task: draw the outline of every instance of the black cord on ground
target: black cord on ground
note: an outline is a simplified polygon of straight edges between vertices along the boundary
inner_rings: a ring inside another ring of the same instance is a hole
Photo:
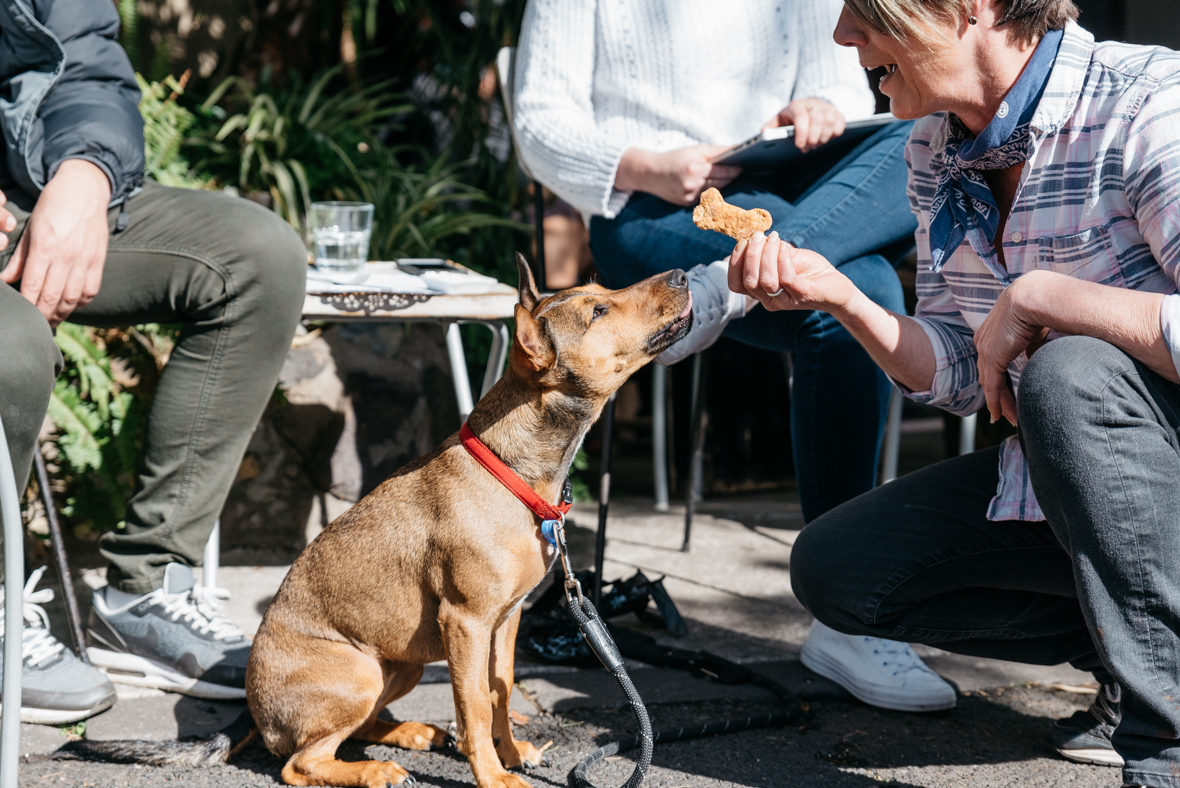
[[[616,679],[626,696],[638,720],[640,731],[639,736],[631,738],[629,750],[638,744],[641,749],[635,768],[623,788],[638,788],[650,768],[654,744],[654,738],[649,717],[642,700],[626,670],[621,656],[605,625],[599,617],[593,605],[588,599],[582,598],[570,605],[571,611],[590,647]],[[575,781],[580,769],[584,776],[585,768],[609,755],[604,755],[594,758],[597,752],[590,756],[594,761],[584,760],[570,775],[571,785],[594,788],[583,776],[581,782]]]
[[[618,647],[590,601],[583,598],[579,603],[570,604],[570,609],[590,647],[620,684],[639,721],[640,735],[605,745],[581,760],[568,776],[570,788],[595,788],[588,776],[589,769],[604,759],[639,746],[641,750],[634,771],[622,788],[638,788],[650,768],[654,742],[667,743],[796,722],[802,718],[803,710],[794,694],[784,685],[747,667],[707,652],[676,649],[660,646],[644,636],[624,640],[624,649],[630,656],[655,665],[684,669],[726,684],[750,683],[773,692],[784,704],[784,710],[766,714],[718,721],[697,726],[664,730],[653,734],[647,711],[626,670]]]

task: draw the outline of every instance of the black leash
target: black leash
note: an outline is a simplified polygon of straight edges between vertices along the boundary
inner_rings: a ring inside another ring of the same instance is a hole
[[[569,561],[563,519],[552,522],[553,542],[560,556],[565,577],[564,588],[569,609],[590,649],[619,683],[639,722],[639,735],[605,745],[581,760],[570,773],[568,779],[571,788],[595,788],[588,776],[589,769],[606,758],[639,747],[640,751],[635,768],[622,788],[638,788],[649,770],[655,742],[673,742],[796,722],[802,719],[804,712],[797,698],[785,685],[739,664],[708,652],[669,648],[657,644],[653,638],[635,633],[624,637],[623,653],[592,603],[583,596],[582,589]],[[761,715],[718,721],[688,728],[669,729],[653,733],[647,710],[624,666],[623,655],[654,665],[685,670],[724,684],[753,684],[773,692],[784,705],[784,710]]]

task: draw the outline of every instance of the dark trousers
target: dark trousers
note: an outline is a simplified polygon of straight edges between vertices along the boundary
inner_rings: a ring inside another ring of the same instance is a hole
[[[196,566],[230,488],[253,429],[272,392],[302,308],[307,253],[296,233],[274,213],[246,200],[217,193],[167,188],[150,182],[129,204],[130,224],[123,232],[112,235],[100,292],[91,304],[76,311],[69,321],[88,326],[109,327],[147,323],[181,323],[181,333],[158,384],[146,425],[136,493],[127,506],[125,530],[105,534],[99,544],[110,563],[108,581],[125,592],[146,593],[161,584],[165,564],[176,561]],[[47,321],[13,288],[0,282],[0,408],[19,485],[27,479],[35,443],[61,361]],[[8,192],[8,206],[19,223],[0,261],[1,269],[17,243],[35,201],[20,192]],[[108,216],[113,227],[118,208]]]
[[[1038,664],[1068,662],[1107,681],[1114,677],[1123,687],[1122,721],[1113,744],[1126,761],[1124,780],[1157,788],[1180,788],[1180,516],[1180,385],[1170,383],[1111,345],[1090,337],[1056,339],[1038,351],[1023,372],[1019,395],[1019,423],[1033,487],[1048,522],[987,521],[985,513],[998,484],[998,448],[991,448],[930,466],[862,495],[817,519],[802,531],[793,548],[791,575],[795,595],[820,620],[840,631],[935,645],[952,652]]]

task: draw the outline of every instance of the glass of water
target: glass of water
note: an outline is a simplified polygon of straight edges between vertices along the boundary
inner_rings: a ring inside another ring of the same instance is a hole
[[[312,203],[310,208],[309,225],[313,233],[316,249],[316,267],[321,270],[350,271],[360,269],[367,259],[372,227],[374,205],[362,202],[329,201]]]

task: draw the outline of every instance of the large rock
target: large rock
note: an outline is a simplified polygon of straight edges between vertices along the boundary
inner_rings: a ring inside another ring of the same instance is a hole
[[[431,324],[342,324],[296,338],[280,375],[281,394],[273,398],[252,437],[222,515],[222,562],[227,564],[289,564],[324,525],[407,462],[428,451],[457,429],[459,421],[442,327]]]

